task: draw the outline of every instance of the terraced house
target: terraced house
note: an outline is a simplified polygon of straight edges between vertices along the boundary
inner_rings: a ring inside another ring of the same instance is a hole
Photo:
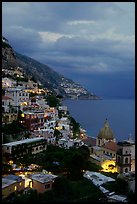
[[[2,149],[3,153],[3,157],[4,156],[9,159],[13,159],[15,158],[22,157],[29,154],[35,154],[40,152],[44,150],[46,150],[47,146],[47,142],[44,137],[39,137],[41,138],[36,138],[26,139],[18,141],[7,143],[3,144]]]

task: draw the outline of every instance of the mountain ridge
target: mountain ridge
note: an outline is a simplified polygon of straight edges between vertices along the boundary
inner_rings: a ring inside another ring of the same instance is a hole
[[[27,73],[25,74],[32,76],[38,81],[46,88],[50,89],[53,93],[62,95],[65,98],[89,99],[100,99],[99,97],[91,93],[81,85],[66,77],[65,77],[61,74],[60,74],[50,67],[30,57],[21,54],[15,51],[14,50],[7,39],[3,37],[2,40],[2,68],[6,68],[15,67],[19,66],[20,67]]]

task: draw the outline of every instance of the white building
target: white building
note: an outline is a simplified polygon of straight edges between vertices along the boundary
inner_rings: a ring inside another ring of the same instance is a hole
[[[7,87],[7,88],[11,87],[15,87],[16,85],[16,81],[13,80],[9,78],[5,77],[6,78],[2,78],[2,87]]]
[[[62,148],[68,149],[73,146],[78,147],[82,146],[83,145],[84,145],[83,141],[79,139],[71,139],[61,138],[61,140],[60,138],[58,142],[59,146],[60,147],[64,147]]]
[[[11,98],[7,96],[4,96],[3,94],[2,99],[2,108],[3,112],[10,112],[10,106],[14,105],[13,104],[13,102],[12,98]]]
[[[54,135],[54,130],[52,129],[47,128],[47,129],[34,130],[34,131],[33,133],[35,137],[44,137],[47,141],[47,143],[55,144],[56,140],[56,137]]]
[[[24,102],[29,103],[30,101],[29,97],[29,93],[25,92],[26,91],[18,88],[8,88],[6,91],[5,95],[13,99],[13,105],[16,107],[20,106],[21,108],[22,106],[22,105]]]

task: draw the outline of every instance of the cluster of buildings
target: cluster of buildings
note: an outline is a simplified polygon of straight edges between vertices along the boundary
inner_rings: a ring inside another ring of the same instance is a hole
[[[86,137],[86,131],[81,128],[79,138],[73,138],[73,128],[69,118],[67,106],[51,107],[47,104],[45,97],[48,93],[48,91],[43,89],[38,89],[38,84],[32,81],[16,83],[9,78],[2,78],[2,85],[5,93],[2,96],[2,125],[14,122],[13,121],[17,119],[19,110],[21,111],[20,122],[30,133],[30,137],[27,139],[22,138],[21,140],[2,144],[2,152],[7,161],[10,160],[16,160],[17,158],[26,156],[30,154],[35,154],[46,150],[47,144],[51,144],[68,149],[73,146],[78,147],[83,145],[87,145],[90,151],[90,161],[103,167],[102,171],[109,172],[117,172],[129,181],[130,188],[134,191],[135,187],[134,180],[135,182],[135,144],[131,137],[127,140],[121,142],[117,142],[114,136],[112,129],[110,128],[108,120],[105,121],[104,126],[99,132],[96,138]],[[37,174],[33,174],[28,178],[24,178],[13,175],[10,175],[2,178],[2,195],[4,199],[13,192],[23,190],[27,188],[34,188],[41,192],[52,189],[52,184],[57,176],[45,173],[41,173]],[[67,84],[62,84],[62,86],[66,86],[66,91],[72,91],[68,89]],[[31,93],[36,93],[35,97],[30,96]],[[78,93],[78,89],[76,86],[76,93]],[[74,86],[73,91],[74,93]]]
[[[68,148],[72,146],[76,146],[78,147],[84,144],[81,139],[73,139],[73,127],[70,121],[67,106],[59,106],[58,108],[54,107],[50,107],[47,103],[45,96],[48,92],[44,92],[44,94],[39,93],[38,87],[37,83],[30,82],[30,81],[26,82],[22,82],[15,86],[15,83],[13,86],[12,79],[9,84],[10,79],[6,79],[6,81],[4,77],[3,82],[8,83],[3,88],[5,92],[2,96],[2,124],[9,124],[16,120],[18,116],[19,111],[21,111],[20,118],[20,123],[29,131],[30,135],[29,139],[25,140],[23,135],[22,140],[10,142],[3,145],[3,155],[9,155],[11,159],[20,156],[15,154],[19,148],[23,151],[20,153],[23,157],[23,154],[38,152],[44,150],[39,144],[39,139],[42,144],[42,140],[43,140],[50,144],[55,144],[61,147]],[[86,132],[81,128],[80,133],[82,138],[86,136]],[[29,92],[35,92],[35,97],[31,97]],[[58,132],[58,138],[56,132]],[[36,149],[35,146],[39,146]]]
[[[129,189],[133,192],[135,192],[135,143],[132,139],[131,136],[126,140],[120,142],[116,142],[116,138],[114,136],[112,129],[110,128],[108,120],[106,119],[104,123],[104,127],[100,130],[96,138],[88,138],[83,140],[86,145],[87,143],[90,151],[90,161],[102,167],[102,171],[107,172],[118,173],[118,177],[127,181]],[[115,201],[116,197],[117,196],[113,196]]]
[[[130,171],[135,171],[135,142],[129,136],[129,139],[124,141],[118,142],[116,142],[116,138],[114,136],[112,129],[110,128],[108,120],[106,119],[104,123],[104,127],[100,130],[97,136],[97,138],[92,138],[91,141],[91,145],[89,145],[90,153],[90,158],[92,162],[97,164],[103,167],[103,171],[109,172],[109,171],[113,172],[126,173]]]
[[[13,193],[18,193],[22,192],[25,194],[26,194],[28,190],[32,188],[37,190],[38,193],[43,193],[47,191],[52,189],[53,185],[54,182],[57,177],[56,175],[50,173],[36,172],[38,173],[34,173],[27,176],[23,175],[18,176],[14,175],[11,174],[2,178],[2,199],[6,198]]]
[[[63,83],[62,81],[61,85],[64,89],[67,95],[68,95],[73,98],[77,97],[81,95],[86,95],[87,93],[87,91],[82,87],[78,84],[72,84],[68,81],[66,79],[62,78]]]

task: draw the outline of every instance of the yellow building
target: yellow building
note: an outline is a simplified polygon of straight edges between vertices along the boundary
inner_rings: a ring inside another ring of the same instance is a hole
[[[55,178],[58,176],[51,174],[41,173],[38,173],[30,175],[30,177],[32,180],[32,188],[36,189],[38,192],[39,193],[43,193],[47,191],[52,189],[52,186],[55,180]]]
[[[7,197],[11,194],[15,192],[20,192],[18,191],[24,190],[25,186],[25,180],[21,178],[23,177],[13,175],[9,175],[3,178],[2,179],[2,199]]]

